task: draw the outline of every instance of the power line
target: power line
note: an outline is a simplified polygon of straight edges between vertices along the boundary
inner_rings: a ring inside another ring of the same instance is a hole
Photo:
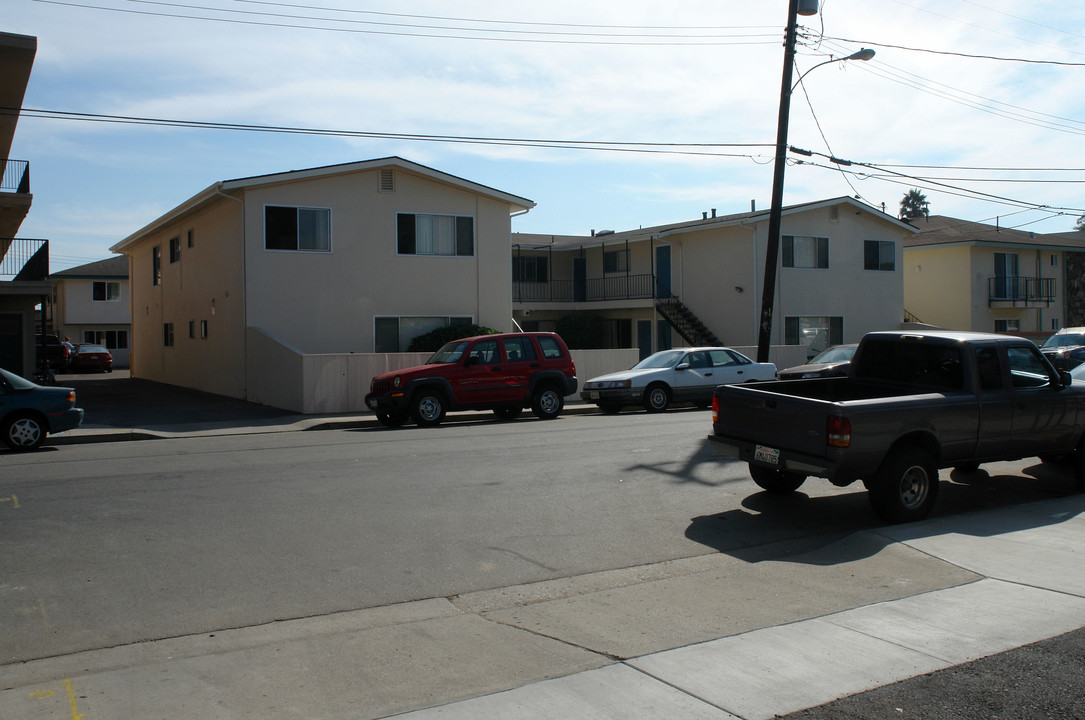
[[[864,46],[870,45],[901,50],[967,58],[1020,63],[1053,65],[1075,67],[1085,67],[1085,63],[1050,60],[1042,60],[1010,57],[974,54],[914,47],[885,43],[869,40],[859,40],[828,36],[822,36],[822,39],[858,44]]]
[[[24,117],[73,121],[215,130],[359,138],[488,145],[642,153],[752,158],[749,153],[729,153],[712,151],[727,148],[773,148],[772,143],[660,143],[629,141],[600,141],[445,135],[313,128],[199,121],[86,113],[32,108],[14,109],[0,107],[0,115],[20,115]]]
[[[326,26],[197,15],[174,12],[108,7],[61,0],[33,0],[38,3],[117,13],[240,25],[359,34],[437,39],[476,40],[496,42],[519,43],[616,46],[647,46],[670,47],[753,45],[769,45],[778,43],[778,33],[723,35],[656,35],[657,40],[640,40],[638,35],[591,33],[548,33],[540,31],[512,30],[497,30],[482,28],[459,28],[314,17],[232,10],[140,0],[126,1],[189,10],[281,18],[311,22],[353,24],[414,29],[421,32],[410,32],[403,30]],[[450,33],[424,32],[428,30],[443,30],[476,33],[494,33],[540,35],[563,35],[568,37],[511,37],[487,35],[459,35]]]

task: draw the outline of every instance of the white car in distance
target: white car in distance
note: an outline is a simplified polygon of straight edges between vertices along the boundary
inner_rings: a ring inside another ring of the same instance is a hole
[[[583,400],[597,404],[603,412],[610,414],[616,413],[626,406],[642,405],[648,412],[661,412],[674,403],[692,403],[700,407],[706,407],[711,403],[714,390],[718,385],[775,380],[777,371],[774,363],[757,363],[736,351],[725,347],[693,347],[660,351],[644,359],[630,369],[593,378],[584,384],[581,394]]]

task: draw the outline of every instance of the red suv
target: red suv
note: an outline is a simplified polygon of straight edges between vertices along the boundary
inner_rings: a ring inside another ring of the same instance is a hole
[[[400,427],[410,419],[420,426],[435,426],[443,420],[446,410],[491,409],[500,419],[512,419],[518,416],[523,408],[530,406],[536,416],[543,419],[557,418],[563,410],[565,396],[576,393],[578,385],[574,365],[567,347],[558,334],[533,332],[524,333],[483,335],[449,342],[434,354],[424,365],[378,375],[373,380],[365,401],[381,423],[389,427]]]

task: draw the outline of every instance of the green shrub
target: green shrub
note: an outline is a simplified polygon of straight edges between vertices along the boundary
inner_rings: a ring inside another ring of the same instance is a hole
[[[477,325],[452,325],[446,327],[442,327],[414,338],[410,342],[407,352],[434,352],[450,341],[473,336],[499,333],[500,331]]]

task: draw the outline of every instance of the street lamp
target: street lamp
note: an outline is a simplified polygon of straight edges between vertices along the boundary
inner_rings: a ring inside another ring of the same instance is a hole
[[[801,75],[793,86],[792,79],[795,52],[797,15],[800,11],[800,0],[789,0],[789,14],[785,37],[785,51],[778,122],[778,131],[774,164],[774,171],[765,265],[765,273],[759,325],[757,362],[768,362],[771,336],[782,210],[783,181],[786,162],[787,141],[790,99],[793,90],[810,71],[824,64],[848,60],[869,60],[875,55],[873,50],[863,49],[847,57],[832,59],[814,66]],[[802,14],[811,15],[816,13],[818,5],[810,0],[801,0]]]

